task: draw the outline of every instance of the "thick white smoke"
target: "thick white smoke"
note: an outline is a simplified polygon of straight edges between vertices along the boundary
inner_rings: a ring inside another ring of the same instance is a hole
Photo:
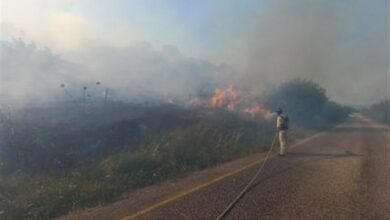
[[[128,101],[135,99],[160,99],[167,100],[176,99],[183,100],[203,89],[210,88],[223,84],[225,78],[232,74],[232,70],[225,65],[217,65],[207,61],[183,56],[174,46],[166,46],[159,50],[146,43],[141,43],[123,48],[117,48],[110,46],[91,46],[71,55],[68,59],[54,54],[47,49],[39,49],[33,44],[27,44],[21,41],[14,42],[2,42],[1,71],[1,102],[8,104],[27,104],[57,101],[65,92],[76,98],[82,96],[82,88],[85,84],[90,90],[95,89],[92,85],[99,81],[101,89],[108,88],[115,92],[117,99]],[[66,87],[61,87],[62,83]]]
[[[389,98],[388,87],[390,82],[388,78],[389,48],[389,3],[385,0],[368,1],[354,0],[341,1],[299,0],[295,1],[283,0],[274,0],[265,5],[261,12],[251,18],[252,22],[247,22],[246,32],[242,35],[241,44],[234,48],[236,52],[243,55],[241,59],[234,59],[243,71],[242,83],[253,90],[259,91],[271,84],[275,84],[298,77],[314,80],[327,89],[329,95],[337,101],[346,104],[365,104],[374,102],[382,99]]]
[[[210,31],[201,36],[203,41],[214,46],[215,58],[229,65],[219,65],[203,59],[197,59],[185,56],[172,45],[157,49],[146,43],[141,43],[130,46],[115,47],[99,42],[89,45],[84,45],[79,50],[59,56],[52,53],[21,42],[1,44],[1,101],[17,100],[19,102],[54,99],[63,92],[57,87],[62,83],[79,86],[101,80],[103,86],[115,89],[121,98],[126,99],[137,97],[177,98],[181,99],[197,93],[199,90],[217,85],[234,84],[256,96],[269,87],[297,77],[313,80],[325,87],[331,98],[344,104],[366,104],[389,98],[388,56],[389,46],[389,4],[387,0],[375,0],[371,1],[359,0],[331,1],[317,0],[271,0],[260,4],[248,11],[227,6],[228,0],[205,5],[204,26]]]

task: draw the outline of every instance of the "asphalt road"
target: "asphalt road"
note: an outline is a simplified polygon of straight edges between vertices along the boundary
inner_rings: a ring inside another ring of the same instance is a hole
[[[275,156],[269,160],[260,176],[248,193],[242,198],[226,217],[225,219],[335,219],[390,219],[390,143],[389,128],[371,122],[362,118],[356,117],[321,136],[290,150],[289,156],[281,158]],[[138,216],[134,219],[215,219],[234,198],[246,184],[259,166],[255,166],[202,189]]]
[[[294,144],[287,157],[282,157],[275,156],[276,150],[267,162],[262,172],[253,186],[227,215],[224,219],[307,219],[311,220],[320,219],[354,220],[365,219],[390,219],[390,127],[377,124],[358,116],[347,122],[328,131],[313,136]],[[115,219],[167,220],[184,219],[215,219],[239,193],[251,179],[263,160],[265,154],[258,154],[231,162],[211,169],[198,172],[185,177],[148,187],[124,196],[124,199],[114,203],[77,212],[64,216],[58,219],[92,219],[96,220]]]

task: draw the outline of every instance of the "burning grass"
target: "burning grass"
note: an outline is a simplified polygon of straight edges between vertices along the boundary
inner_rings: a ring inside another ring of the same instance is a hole
[[[228,111],[236,112],[254,118],[271,118],[271,111],[265,107],[259,98],[252,98],[248,95],[245,95],[234,86],[231,85],[225,88],[216,88],[209,96],[203,97],[197,97],[190,99],[189,104],[190,106],[194,107],[210,109],[224,109]]]

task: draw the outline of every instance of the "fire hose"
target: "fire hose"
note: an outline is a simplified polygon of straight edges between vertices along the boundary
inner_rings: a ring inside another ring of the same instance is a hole
[[[264,161],[259,168],[255,174],[249,182],[243,189],[235,198],[226,208],[217,218],[217,220],[219,220],[223,219],[226,215],[237,203],[248,191],[253,184],[254,182],[262,171],[264,167],[275,144],[278,134],[278,132],[276,132],[269,150],[268,151],[265,157]]]

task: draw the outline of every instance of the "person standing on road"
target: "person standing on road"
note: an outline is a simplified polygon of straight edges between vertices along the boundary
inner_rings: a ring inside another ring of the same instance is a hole
[[[277,116],[276,121],[276,125],[278,138],[280,146],[280,151],[279,156],[285,156],[287,153],[287,138],[288,125],[289,121],[288,120],[288,116],[284,114],[282,109],[280,109],[276,111]]]

